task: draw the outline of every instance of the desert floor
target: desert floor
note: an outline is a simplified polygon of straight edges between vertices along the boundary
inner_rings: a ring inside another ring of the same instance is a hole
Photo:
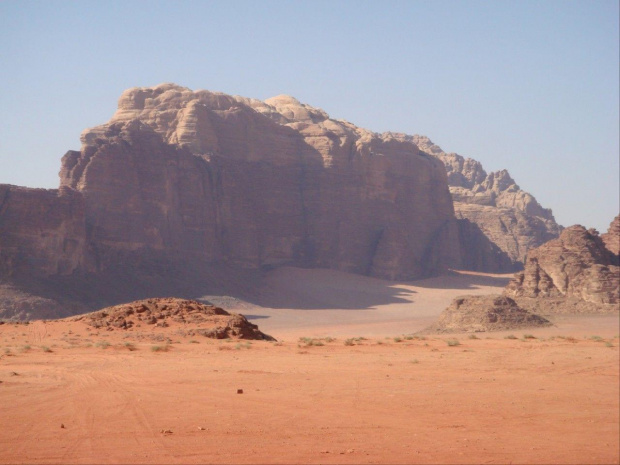
[[[480,333],[475,335],[410,336],[430,323],[458,294],[500,292],[508,277],[466,273],[408,283],[393,283],[336,272],[288,269],[274,271],[263,289],[249,302],[227,297],[204,296],[227,309],[243,313],[279,342],[221,341],[181,337],[175,327],[108,331],[93,330],[81,322],[55,321],[0,325],[0,463],[618,463],[620,459],[619,316],[556,316],[553,327],[508,333]],[[170,339],[170,343],[158,343],[140,336],[151,331]]]

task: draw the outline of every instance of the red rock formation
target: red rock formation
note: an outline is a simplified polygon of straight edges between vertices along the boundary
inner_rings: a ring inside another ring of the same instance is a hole
[[[551,326],[550,322],[546,319],[521,308],[513,299],[499,295],[488,295],[482,296],[470,295],[455,298],[448,308],[443,311],[436,322],[423,331],[427,333],[449,333],[472,332],[502,331],[536,327]]]
[[[617,258],[605,246],[596,229],[587,230],[582,226],[577,225],[565,229],[558,239],[552,240],[540,247],[529,251],[523,272],[517,273],[506,289],[506,294],[515,297],[537,298],[544,306],[544,298],[569,298],[596,304],[612,304],[616,312],[619,301],[620,277],[620,269]]]

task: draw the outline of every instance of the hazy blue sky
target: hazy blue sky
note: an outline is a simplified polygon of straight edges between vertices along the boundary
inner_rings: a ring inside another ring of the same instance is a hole
[[[262,99],[284,93],[376,132],[389,130],[427,135],[445,150],[481,160],[487,172],[507,168],[519,185],[536,196],[542,205],[553,209],[557,221],[565,226],[578,223],[604,230],[619,210],[619,1],[592,0],[492,1],[202,1],[1,1],[0,6],[0,182],[37,187],[57,187],[61,156],[69,149],[78,149],[81,130],[106,122],[115,110],[117,99],[125,88],[173,82],[195,89],[206,89]]]

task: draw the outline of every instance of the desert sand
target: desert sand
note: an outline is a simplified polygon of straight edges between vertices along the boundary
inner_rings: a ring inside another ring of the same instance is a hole
[[[457,295],[500,292],[510,276],[455,272],[449,276],[406,283],[395,283],[330,271],[286,268],[272,272],[261,292],[242,300],[227,296],[203,296],[229,310],[242,313],[279,342],[222,340],[182,336],[177,325],[108,331],[87,327],[83,321],[62,320],[0,325],[0,463],[619,463],[619,316],[562,315],[553,319],[553,327],[518,332],[418,336],[411,335],[427,326]]]

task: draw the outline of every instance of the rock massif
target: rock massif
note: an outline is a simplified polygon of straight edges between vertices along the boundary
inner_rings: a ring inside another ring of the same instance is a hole
[[[620,260],[617,254],[607,248],[603,240],[596,230],[577,225],[565,229],[559,238],[550,241],[538,248],[529,251],[524,270],[516,274],[514,279],[508,284],[505,293],[518,299],[519,303],[530,308],[535,308],[544,313],[583,311],[618,311],[620,284]]]
[[[83,131],[81,151],[68,151],[62,160],[60,189],[48,190],[3,186],[0,192],[0,271],[2,278],[21,289],[36,287],[36,296],[76,300],[90,309],[155,294],[151,290],[190,297],[205,291],[228,270],[258,270],[285,265],[330,268],[391,279],[412,279],[439,273],[460,264],[458,230],[444,166],[437,158],[419,150],[416,145],[389,134],[380,135],[332,118],[324,112],[285,95],[262,101],[165,84],[150,88],[135,88],[122,93],[116,113],[108,123]],[[26,310],[34,301],[19,307]]]
[[[425,136],[408,136],[400,135],[400,139],[412,141],[424,152],[433,155],[443,162],[447,171],[449,187],[453,200],[458,224],[463,268],[471,270],[493,272],[505,272],[516,271],[522,268],[528,250],[539,246],[559,235],[561,228],[555,221],[551,210],[542,207],[531,194],[521,190],[506,170],[487,173],[478,161],[463,157],[455,153],[446,153]]]

